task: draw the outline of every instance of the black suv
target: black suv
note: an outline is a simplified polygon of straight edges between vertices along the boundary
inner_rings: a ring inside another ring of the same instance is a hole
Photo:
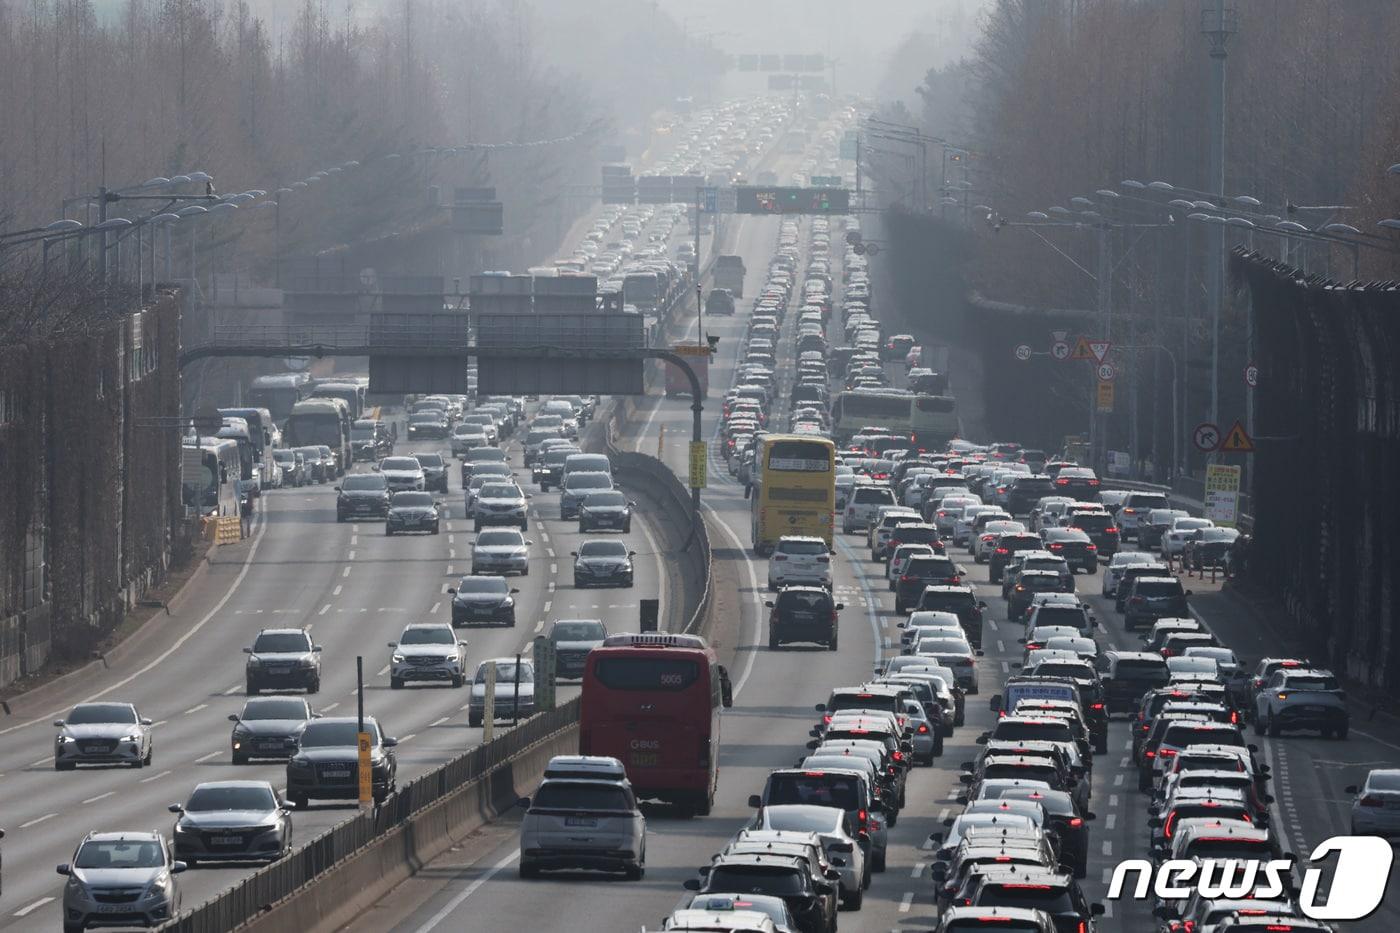
[[[833,869],[828,877],[818,877],[814,866],[807,860],[796,856],[780,855],[720,855],[707,868],[704,879],[688,879],[683,886],[688,890],[703,893],[719,893],[738,892],[775,895],[782,898],[794,915],[801,933],[835,933],[837,926],[837,899],[840,874]]]
[[[1063,527],[1080,530],[1085,533],[1097,549],[1098,556],[1109,558],[1118,552],[1120,539],[1119,530],[1112,516],[1105,512],[1095,512],[1081,511],[1072,513]]]
[[[357,799],[359,791],[358,770],[358,721],[356,717],[329,717],[311,720],[301,732],[296,753],[288,760],[286,771],[286,794],[298,809],[306,808],[309,799]],[[382,803],[396,788],[396,758],[391,749],[397,745],[397,739],[384,736],[375,718],[366,716],[364,720],[365,731],[369,733],[371,746],[372,794],[376,804]]]
[[[1165,660],[1159,654],[1151,652],[1108,650],[1098,657],[1094,665],[1100,673],[1104,692],[1104,701],[1108,713],[1136,711],[1140,705],[1143,695],[1152,689],[1166,686],[1170,681],[1170,674]]]
[[[916,605],[927,586],[959,586],[967,570],[946,556],[914,556],[906,562],[900,575],[895,582],[895,611],[902,614]]]
[[[302,629],[263,629],[257,636],[252,646],[243,649],[249,656],[246,663],[246,691],[248,696],[257,696],[262,689],[305,689],[309,695],[319,692],[321,669],[321,646],[313,643],[308,633]]]
[[[1192,592],[1183,589],[1181,582],[1176,576],[1137,576],[1131,580],[1125,600],[1125,628],[1131,630],[1151,625],[1159,618],[1190,617],[1190,612],[1187,599]]]
[[[1043,474],[1034,474],[1016,477],[1006,494],[1005,509],[1013,515],[1021,515],[1029,513],[1032,507],[1043,497],[1056,495],[1057,491],[1052,478]]]
[[[337,521],[342,523],[354,517],[362,516],[386,518],[389,510],[389,496],[386,477],[378,473],[348,474],[336,488],[337,494]]]
[[[1044,548],[1057,556],[1063,557],[1070,565],[1072,570],[1081,569],[1086,573],[1094,573],[1098,566],[1098,556],[1097,547],[1085,532],[1076,528],[1045,528],[1041,533]]]
[[[989,570],[989,582],[999,583],[1006,566],[1012,554],[1021,550],[1045,550],[1045,545],[1040,536],[1027,532],[1001,534],[988,558]]]
[[[773,599],[764,604],[772,610],[769,621],[769,649],[775,649],[790,642],[813,642],[825,645],[831,651],[838,650],[838,614],[845,604],[835,602],[832,596],[825,588],[816,586],[787,586]]]
[[[441,453],[417,453],[413,455],[419,462],[423,470],[426,490],[445,493],[449,492],[448,481],[448,466]]]
[[[925,587],[913,609],[920,611],[941,611],[954,613],[958,618],[969,643],[975,648],[981,649],[983,630],[983,615],[988,605],[983,601],[978,600],[973,588],[968,585],[936,585]]]
[[[1077,882],[1067,874],[1044,868],[1023,865],[1005,868],[989,867],[983,872],[972,874],[954,899],[955,903],[976,907],[1011,907],[1043,910],[1053,918],[1056,930],[1065,933],[1093,933],[1097,928],[1095,918],[1105,913],[1104,904],[1089,902]]]

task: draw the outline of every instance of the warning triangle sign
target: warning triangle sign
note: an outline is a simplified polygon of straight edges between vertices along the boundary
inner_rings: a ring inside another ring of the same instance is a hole
[[[1236,420],[1218,449],[1223,452],[1232,452],[1249,453],[1255,451],[1255,444],[1249,436],[1240,421]]]
[[[1078,360],[1095,359],[1095,355],[1086,337],[1080,334],[1076,342],[1070,357],[1072,359]]]

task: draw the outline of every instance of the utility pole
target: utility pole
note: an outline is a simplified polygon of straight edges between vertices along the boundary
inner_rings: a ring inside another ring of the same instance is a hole
[[[1225,7],[1225,0],[1213,0],[1213,6],[1203,11],[1202,32],[1208,40],[1211,69],[1209,120],[1210,141],[1207,190],[1218,198],[1224,198],[1225,176],[1225,91],[1227,46],[1237,27],[1236,10]],[[1223,225],[1213,224],[1208,226],[1207,286],[1212,332],[1211,399],[1209,421],[1217,425],[1220,421],[1219,400],[1220,378],[1219,362],[1221,317],[1224,300],[1225,259]]]
[[[1103,221],[1097,225],[1098,239],[1096,279],[1096,309],[1099,321],[1099,340],[1111,340],[1110,328],[1112,264],[1110,254],[1110,236],[1112,231],[1109,222]],[[1107,429],[1108,417],[1098,412],[1097,389],[1098,376],[1096,366],[1091,366],[1089,383],[1090,443],[1092,466],[1101,476],[1106,474]]]

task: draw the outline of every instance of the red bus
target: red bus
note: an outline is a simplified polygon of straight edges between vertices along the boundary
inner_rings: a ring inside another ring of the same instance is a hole
[[[579,754],[615,757],[622,761],[637,798],[662,800],[703,816],[711,811],[717,784],[721,709],[732,705],[730,678],[704,639],[694,635],[650,633],[610,635],[587,655],[582,681],[579,738]]]

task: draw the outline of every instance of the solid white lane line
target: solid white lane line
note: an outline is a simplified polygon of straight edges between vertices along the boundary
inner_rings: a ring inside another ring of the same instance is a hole
[[[46,764],[52,763],[54,759],[53,756],[47,756],[29,764],[27,767],[32,768],[42,766]]]
[[[244,689],[244,684],[239,683],[231,686],[224,691],[223,690],[223,695],[227,696],[232,695]]]
[[[490,880],[517,860],[519,856],[518,850],[512,852],[493,865],[482,875],[455,896],[436,913],[417,929],[414,933],[428,933],[450,916],[456,909]]]
[[[168,776],[174,772],[170,770],[166,770],[157,774],[140,780],[139,783],[148,783],[162,778]]]
[[[220,756],[222,752],[218,750],[206,754],[194,760],[197,763],[202,763],[213,759]]]
[[[110,791],[82,800],[82,804],[91,804],[114,795],[116,791]]]
[[[50,896],[46,896],[14,912],[14,916],[22,918],[36,910],[54,901],[56,897]]]
[[[26,822],[19,825],[19,829],[26,829],[44,822],[57,816],[57,813],[52,812]]]
[[[246,577],[252,567],[254,558],[263,540],[259,532],[266,519],[267,505],[256,511],[252,532],[253,542],[238,574],[225,593],[210,611],[186,631],[168,648],[147,664],[136,671],[86,698],[81,702],[92,702],[116,691],[144,676],[171,656],[211,620],[218,616]],[[71,708],[71,704],[59,710],[0,730],[0,736],[21,729],[60,717]]]
[[[168,720],[159,720],[152,723],[151,728],[156,728],[167,724]]]

